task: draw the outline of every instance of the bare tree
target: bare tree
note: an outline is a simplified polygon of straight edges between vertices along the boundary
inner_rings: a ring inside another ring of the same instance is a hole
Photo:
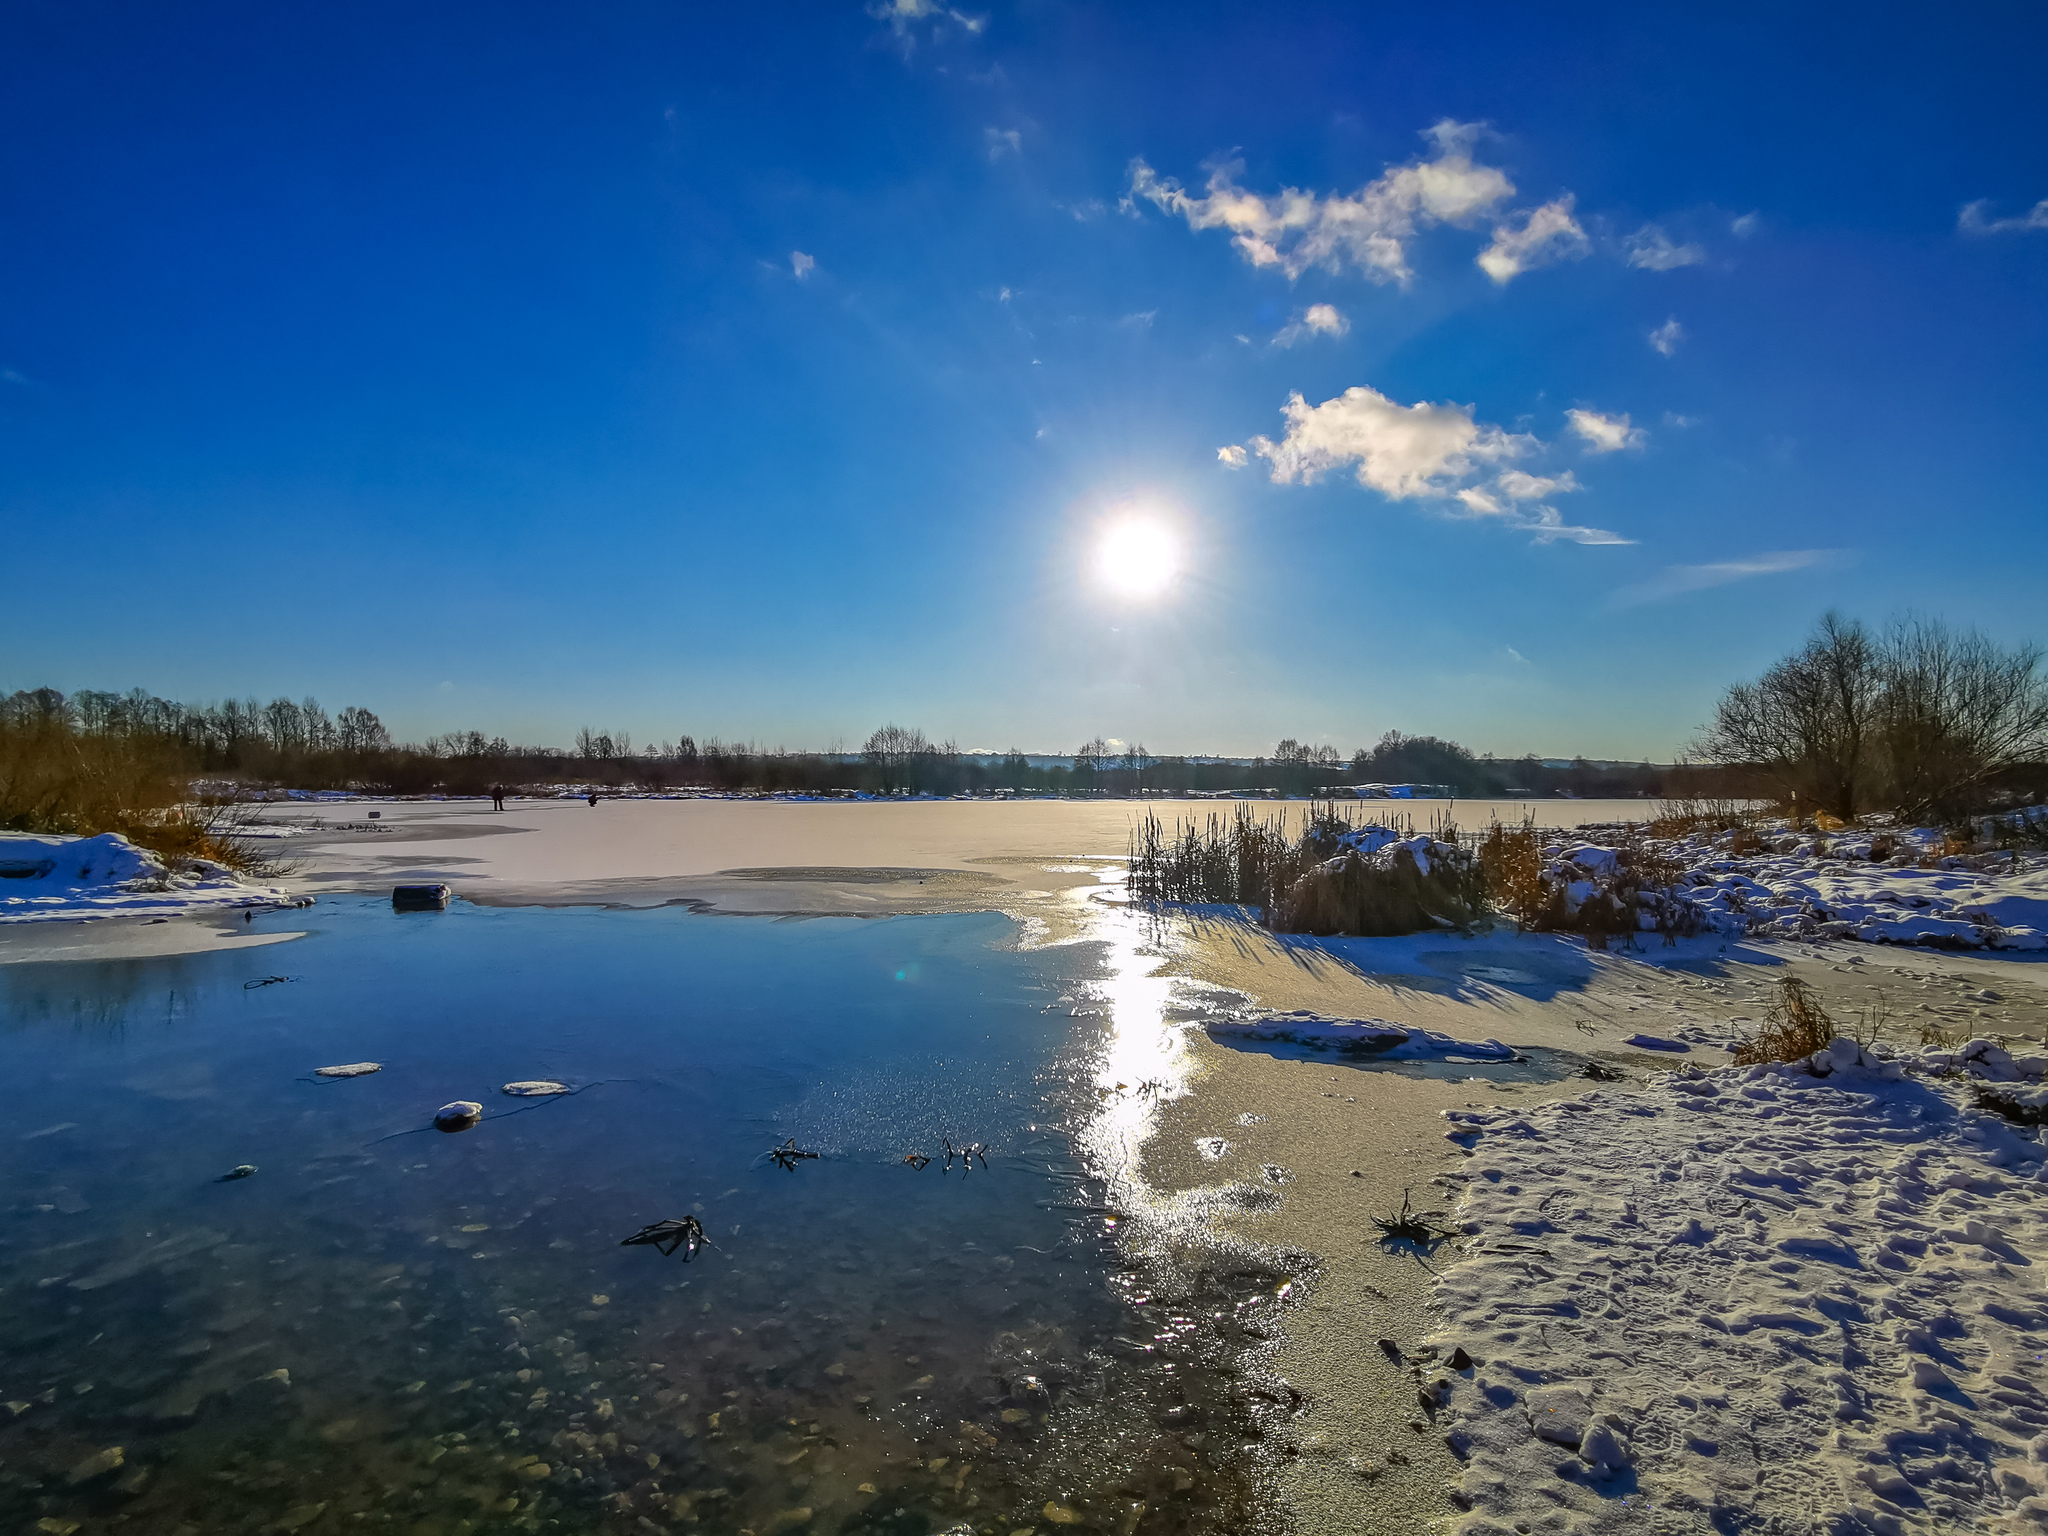
[[[388,732],[374,713],[360,706],[349,706],[341,711],[336,723],[337,743],[344,753],[360,754],[387,749],[392,744]]]
[[[1940,620],[1897,621],[1886,634],[1878,658],[1883,681],[1874,725],[1884,770],[1886,798],[1894,808],[1911,815],[1956,816],[1970,810],[1972,798],[1990,778],[2013,765],[2048,755],[2048,681],[2039,676],[2043,650],[2032,643],[2005,650],[1975,630],[1953,630]]]
[[[1872,790],[1871,755],[1873,729],[1881,683],[1878,649],[1861,623],[1829,611],[1801,650],[1771,666],[1755,683],[1738,684],[1726,691],[1698,744],[1698,754],[1715,763],[1754,766],[1800,811],[1826,811],[1847,821],[1867,804]]]
[[[914,788],[927,761],[936,751],[921,729],[901,727],[891,723],[875,731],[864,745],[863,755],[869,767],[877,772],[883,792],[891,794],[902,788]]]

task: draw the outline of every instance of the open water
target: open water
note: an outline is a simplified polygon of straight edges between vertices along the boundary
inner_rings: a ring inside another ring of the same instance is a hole
[[[167,959],[0,966],[0,1069],[9,1102],[0,1151],[0,1529],[44,1533],[589,1531],[1225,1531],[1252,1527],[1249,1406],[1236,1361],[1273,1278],[1244,1266],[1169,1307],[1126,1260],[1082,1132],[1125,1087],[1102,946],[1020,949],[1014,923],[998,915],[780,921],[683,913],[474,908],[407,914],[352,896],[254,921],[308,936],[265,948]],[[697,1216],[713,1245],[691,1261],[620,1241],[654,1220]],[[483,1122],[453,1135],[432,1128],[433,1110],[456,1098],[481,1102]],[[514,1099],[502,1084],[559,1079],[572,1095]],[[943,1140],[986,1143],[986,1165],[947,1164]],[[788,1137],[819,1156],[785,1171],[765,1155]],[[323,1081],[318,1066],[380,1061],[373,1076]]]

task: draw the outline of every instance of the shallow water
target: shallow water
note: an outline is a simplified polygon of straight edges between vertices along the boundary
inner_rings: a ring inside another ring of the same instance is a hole
[[[432,1536],[496,1529],[1001,1531],[1056,1523],[1123,1532],[1246,1528],[1251,1424],[1235,1351],[1268,1277],[1239,1265],[1169,1320],[1119,1247],[1104,1185],[1074,1151],[1120,1059],[1114,958],[1097,945],[1023,951],[999,915],[787,922],[681,913],[467,908],[418,915],[350,897],[256,922],[310,933],[259,952],[0,968],[0,1060],[15,1108],[0,1160],[0,1525],[55,1533],[117,1519],[133,1532],[394,1530]],[[696,1213],[715,1247],[690,1262],[619,1241],[651,1221]],[[434,1108],[456,1098],[482,1102],[484,1122],[456,1135],[432,1129]],[[941,1138],[988,1143],[987,1167],[946,1170]],[[511,1099],[499,1085],[539,1077],[570,1083],[571,1097]],[[821,1156],[785,1172],[765,1157],[786,1136]],[[381,1061],[376,1075],[321,1081],[317,1066]]]

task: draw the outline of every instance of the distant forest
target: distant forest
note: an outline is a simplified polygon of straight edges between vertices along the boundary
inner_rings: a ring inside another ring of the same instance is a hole
[[[500,785],[514,792],[586,785],[620,792],[735,791],[830,794],[942,795],[995,793],[1106,796],[1260,793],[1307,797],[1369,784],[1439,786],[1463,797],[1737,796],[1752,792],[1751,775],[1739,768],[1481,757],[1455,742],[1391,731],[1345,758],[1336,748],[1282,739],[1267,755],[1247,760],[1165,755],[1097,738],[1069,755],[966,753],[915,728],[887,725],[855,752],[790,751],[688,736],[639,746],[623,731],[584,729],[567,748],[515,744],[476,731],[448,733],[417,744],[396,743],[373,711],[355,705],[332,714],[313,698],[186,705],[137,691],[125,694],[83,690],[69,696],[44,687],[0,698],[0,736],[33,759],[95,761],[213,781],[215,791],[271,789],[340,790],[400,794],[480,794]],[[18,794],[14,800],[7,823],[22,820]]]

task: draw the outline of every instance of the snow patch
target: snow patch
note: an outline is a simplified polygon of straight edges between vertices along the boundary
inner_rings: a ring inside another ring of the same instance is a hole
[[[170,916],[211,909],[302,904],[281,888],[246,884],[225,867],[207,860],[186,860],[173,872],[153,854],[116,833],[88,837],[0,833],[0,924],[113,917]]]
[[[1459,1217],[1471,1239],[1436,1287],[1443,1322],[1432,1342],[1469,1351],[1478,1368],[1453,1383],[1435,1426],[1466,1459],[1460,1532],[2035,1529],[2048,1510],[2048,1385],[2036,1365],[2048,1338],[2048,1193],[2040,1137],[1972,1106],[1977,1083],[2039,1084],[2046,1061],[1985,1042],[1891,1059],[1841,1039],[1798,1063],[1657,1075],[1643,1092],[1596,1091],[1539,1108],[1448,1111],[1449,1137],[1470,1150]]]

